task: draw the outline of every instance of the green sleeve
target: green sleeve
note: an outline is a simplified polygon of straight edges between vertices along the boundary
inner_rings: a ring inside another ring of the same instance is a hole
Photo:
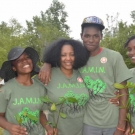
[[[123,59],[123,58],[119,52],[116,59],[116,62],[114,64],[114,70],[115,82],[120,83],[131,78],[132,78],[132,74],[131,73],[127,67]]]
[[[6,90],[4,86],[2,86],[0,94],[0,113],[5,113],[6,111],[7,106],[8,102],[8,97],[7,99],[8,95],[6,95]]]

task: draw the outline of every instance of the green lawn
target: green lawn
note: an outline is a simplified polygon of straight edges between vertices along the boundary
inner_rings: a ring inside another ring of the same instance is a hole
[[[3,131],[1,127],[0,130],[0,135],[3,135]]]

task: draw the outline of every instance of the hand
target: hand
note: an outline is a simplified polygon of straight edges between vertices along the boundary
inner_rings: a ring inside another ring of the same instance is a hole
[[[51,65],[47,63],[44,63],[44,64],[41,68],[38,76],[39,80],[44,84],[47,85],[51,78]]]
[[[124,132],[117,129],[116,129],[113,135],[124,135]]]
[[[26,128],[22,127],[19,125],[17,125],[11,124],[8,128],[9,133],[12,135],[27,135],[28,134],[26,130]]]
[[[58,129],[54,128],[53,128],[48,125],[48,127],[46,127],[47,135],[58,135]]]
[[[110,101],[109,99],[110,103],[115,104],[117,106],[119,106],[119,92],[117,91],[113,94],[117,95],[115,97],[110,99]]]
[[[54,128],[54,134],[52,135],[58,135],[58,129]]]
[[[45,130],[46,128],[47,134],[48,135],[54,135],[54,130],[50,125],[46,125]]]
[[[124,135],[135,135],[135,131],[131,125],[130,127],[129,123],[126,128],[125,134]],[[131,132],[133,129],[133,133],[131,134]]]

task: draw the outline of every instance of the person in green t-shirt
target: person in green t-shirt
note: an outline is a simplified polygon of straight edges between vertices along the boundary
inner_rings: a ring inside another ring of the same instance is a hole
[[[8,54],[8,61],[5,61],[2,66],[0,73],[0,77],[4,79],[6,82],[4,86],[2,86],[0,94],[0,127],[4,128],[4,135],[27,135],[25,134],[32,135],[45,135],[45,129],[48,131],[49,135],[53,135],[53,128],[52,128],[46,124],[47,121],[45,116],[42,111],[46,108],[45,105],[41,102],[40,97],[47,94],[46,93],[46,92],[43,86],[42,86],[31,78],[31,75],[33,75],[39,71],[39,69],[36,65],[39,59],[38,53],[32,48],[28,47],[24,49],[20,47],[13,47]]]
[[[127,80],[132,77],[132,75],[125,64],[123,59],[120,53],[106,48],[100,47],[100,42],[102,38],[102,30],[105,28],[102,20],[99,18],[95,16],[85,17],[81,26],[82,29],[81,34],[81,38],[83,42],[84,45],[89,52],[90,57],[87,63],[84,67],[80,68],[80,72],[87,87],[89,91],[90,96],[90,100],[88,105],[87,106],[86,112],[84,118],[84,128],[83,135],[124,135],[125,128],[126,124],[126,120],[125,122],[127,110],[125,109],[119,108],[114,105],[109,103],[108,100],[113,97],[114,97],[114,91],[116,90],[113,86],[114,83],[120,83],[124,85],[126,85]],[[47,84],[50,76],[50,65],[46,63],[45,62],[43,66],[41,69],[39,74],[39,78],[43,83]],[[121,96],[120,99],[120,105],[127,103],[128,93],[127,89],[124,89],[120,91]]]
[[[131,63],[135,64],[135,35],[134,35],[130,37],[126,42],[124,46],[126,48],[128,57],[130,58],[131,62]],[[130,94],[130,88],[129,91],[129,96],[131,103],[131,109],[130,107],[129,111],[131,115],[131,126],[133,126],[128,129],[132,129],[133,127],[134,131],[134,135],[135,133],[135,94]],[[130,70],[133,75],[133,78],[129,79],[128,81],[130,82],[135,83],[135,68],[134,68],[130,69]],[[128,133],[130,130],[127,130]]]
[[[61,110],[60,111],[65,114],[66,114],[66,118],[65,119],[60,117],[59,114],[58,110],[60,109],[61,105],[61,104],[57,106],[57,112],[54,112],[50,110],[48,120],[49,122],[53,122],[57,123],[58,133],[58,135],[82,135],[83,123],[84,116],[86,105],[89,99],[89,94],[87,89],[78,70],[77,69],[85,65],[86,65],[87,61],[89,57],[89,53],[83,46],[81,42],[71,39],[61,39],[57,41],[56,41],[50,45],[49,46],[45,53],[43,57],[43,61],[47,61],[49,63],[53,66],[51,75],[51,79],[50,83],[46,86],[42,84],[46,88],[49,99],[55,104],[59,102],[64,98],[75,98],[76,102],[73,103],[67,100],[64,103]],[[41,83],[39,79],[37,78],[35,79]],[[59,117],[58,124],[57,122],[58,116]],[[51,104],[50,103],[49,108],[51,108]]]
[[[108,99],[114,96],[114,93],[115,89],[113,86],[114,83],[120,83],[126,85],[126,80],[127,80],[132,77],[132,76],[124,62],[124,61],[121,55],[117,52],[106,48],[100,47],[100,41],[102,38],[102,31],[104,27],[103,21],[99,18],[94,16],[92,16],[84,18],[83,22],[81,26],[82,27],[81,38],[83,41],[84,46],[89,50],[91,56],[87,63],[84,67],[80,69],[80,72],[83,77],[85,83],[90,93],[91,94],[90,99],[84,118],[84,130],[83,134],[86,135],[107,135],[105,134],[114,135],[123,135],[125,130],[126,125],[126,121],[125,121],[127,110],[125,109],[119,108],[113,105],[108,103],[107,100]],[[120,105],[125,104],[126,104],[127,100],[127,89],[124,89],[120,91],[120,95],[124,95],[120,98]]]

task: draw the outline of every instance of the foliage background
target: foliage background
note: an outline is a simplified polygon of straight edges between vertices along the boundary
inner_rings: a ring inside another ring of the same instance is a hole
[[[26,25],[27,27],[25,28],[19,23],[17,19],[13,18],[8,22],[1,22],[0,25],[0,68],[2,64],[7,58],[7,54],[12,47],[16,46],[20,46],[25,47],[30,46],[34,48],[38,51],[41,59],[42,57],[42,53],[45,48],[49,45],[49,43],[57,39],[62,37],[67,38],[71,38],[70,35],[70,28],[67,23],[67,20],[68,14],[65,10],[65,5],[57,0],[53,0],[50,6],[45,12],[41,11],[39,16],[33,16],[30,22],[26,20]],[[101,42],[101,46],[109,48],[120,52],[122,55],[128,67],[131,68],[133,67],[126,55],[126,52],[123,46],[126,40],[131,36],[135,34],[135,11],[131,11],[131,14],[129,15],[132,19],[133,20],[131,24],[129,26],[126,21],[125,23],[124,21],[119,19],[119,15],[118,13],[114,16],[106,15],[107,26],[103,33],[103,39]]]

